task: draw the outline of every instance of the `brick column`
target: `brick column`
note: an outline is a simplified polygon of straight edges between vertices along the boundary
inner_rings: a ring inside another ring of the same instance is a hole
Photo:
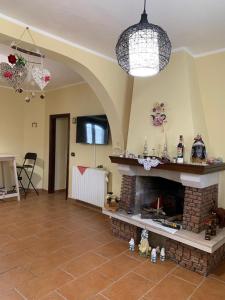
[[[120,209],[124,209],[127,212],[131,212],[134,210],[135,206],[136,187],[136,176],[131,176],[123,175],[122,178],[121,192],[120,196],[120,200],[119,205]]]
[[[209,187],[203,188],[202,189],[198,188],[186,187],[185,190],[184,206],[183,217],[183,229],[185,229],[197,233],[201,232],[204,228],[204,220],[209,214],[212,208],[218,207],[218,185],[214,185]]]

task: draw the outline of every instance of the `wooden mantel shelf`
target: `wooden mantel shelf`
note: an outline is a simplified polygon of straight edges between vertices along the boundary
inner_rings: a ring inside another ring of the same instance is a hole
[[[202,175],[213,173],[220,172],[225,170],[225,163],[209,164],[211,165],[201,164],[188,164],[168,163],[164,163],[159,165],[154,169],[173,171],[187,173]],[[138,166],[142,166],[139,164],[137,159],[120,157],[116,156],[110,156],[110,159],[112,163],[120,164],[123,165]]]

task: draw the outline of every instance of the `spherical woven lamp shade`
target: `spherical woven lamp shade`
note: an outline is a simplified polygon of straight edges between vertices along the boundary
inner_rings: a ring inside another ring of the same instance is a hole
[[[118,63],[124,71],[133,76],[146,77],[155,75],[164,69],[169,62],[171,53],[171,43],[167,34],[162,28],[156,25],[152,24],[148,22],[147,15],[144,10],[144,12],[139,23],[132,26],[125,30],[120,36],[116,46],[116,54]]]

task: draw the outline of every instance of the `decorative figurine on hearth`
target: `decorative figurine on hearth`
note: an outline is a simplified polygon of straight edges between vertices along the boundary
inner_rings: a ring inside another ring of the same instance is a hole
[[[151,251],[151,247],[149,246],[148,237],[148,231],[144,229],[142,231],[140,244],[138,245],[139,251],[139,255],[142,256],[146,257],[150,256]]]
[[[135,250],[135,243],[133,238],[131,238],[131,240],[129,242],[129,250],[132,252],[136,251]]]
[[[211,240],[211,236],[212,228],[211,223],[209,220],[207,223],[206,221],[205,228],[206,226],[205,236],[205,240]]]
[[[206,148],[204,143],[200,134],[198,134],[195,138],[192,147],[191,159],[192,163],[205,163],[206,161]]]
[[[109,211],[116,212],[119,208],[119,198],[111,192],[110,192],[108,193],[107,194],[105,200],[104,207]]]
[[[155,248],[153,248],[151,254],[151,261],[152,263],[156,263],[157,259],[157,253]]]
[[[152,108],[153,114],[151,114],[152,120],[153,127],[154,126],[162,126],[166,121],[165,107],[164,103],[156,103],[153,108],[153,110]]]
[[[160,246],[157,246],[156,249],[157,256],[161,255],[160,254]]]
[[[160,255],[160,261],[164,262],[165,260],[165,248],[161,248]]]

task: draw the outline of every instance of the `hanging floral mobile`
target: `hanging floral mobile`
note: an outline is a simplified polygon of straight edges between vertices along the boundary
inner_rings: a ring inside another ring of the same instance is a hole
[[[153,114],[149,115],[152,117],[152,122],[153,126],[161,126],[168,121],[166,121],[165,107],[164,103],[156,103],[153,108],[152,110]]]
[[[21,87],[28,74],[27,62],[25,58],[20,55],[16,54],[17,55],[10,54],[8,57],[8,61],[9,63],[4,62],[0,63],[0,73],[2,78],[17,92],[21,92]]]
[[[30,32],[28,26],[22,34],[20,38],[17,43],[13,42],[10,47],[15,51],[8,56],[8,63],[4,62],[0,62],[0,75],[7,83],[11,87],[18,93],[22,93],[24,89],[26,79],[32,83],[34,82],[40,90],[42,92],[47,85],[51,79],[51,75],[50,71],[44,68],[44,57],[37,48],[34,40]],[[23,36],[27,32],[32,41],[33,46],[35,46],[35,51],[28,50],[20,46]],[[30,90],[25,98],[26,102],[30,102],[31,99],[35,97],[35,92]],[[38,61],[30,61],[29,57],[34,57],[38,58]],[[25,53],[29,58],[26,58],[19,53]],[[43,92],[39,98],[44,99],[44,93]]]

